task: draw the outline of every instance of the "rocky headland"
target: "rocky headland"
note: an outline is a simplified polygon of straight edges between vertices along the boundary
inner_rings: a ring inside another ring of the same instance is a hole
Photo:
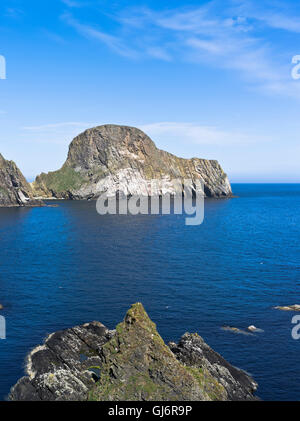
[[[10,400],[17,401],[85,401],[89,400],[100,401],[150,401],[154,400],[161,401],[216,401],[257,400],[254,394],[257,388],[256,382],[245,372],[233,366],[210,348],[198,334],[185,333],[177,344],[172,342],[167,346],[156,329],[156,325],[150,320],[142,305],[138,303],[130,308],[123,321],[112,331],[97,321],[48,335],[43,345],[37,347],[30,352],[26,360],[26,376],[20,379],[10,392]]]
[[[34,195],[32,189],[30,185],[26,180],[21,172],[14,162],[12,161],[5,160],[0,153],[0,207],[41,206],[44,204],[39,200],[34,199]]]
[[[208,197],[229,197],[233,195],[228,178],[217,161],[197,158],[183,159],[157,148],[154,142],[142,131],[133,127],[113,125],[105,125],[89,129],[75,138],[70,145],[67,159],[61,169],[38,176],[32,185],[36,197],[45,198],[74,199],[94,199],[105,193],[112,196],[117,192],[126,196],[136,195],[149,196],[160,196],[167,193],[173,194],[182,193],[182,184],[174,188],[170,181],[189,179],[194,183],[198,180],[202,181],[204,186],[204,195]],[[159,185],[154,188],[150,186],[150,180],[160,180]]]

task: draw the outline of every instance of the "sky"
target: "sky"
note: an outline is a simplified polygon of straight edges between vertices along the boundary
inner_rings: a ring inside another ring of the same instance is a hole
[[[65,162],[70,141],[85,129],[103,124],[122,124],[139,127],[153,139],[158,147],[185,158],[196,157],[219,160],[232,182],[300,182],[300,80],[295,56],[300,55],[300,4],[293,0],[214,0],[210,1],[150,0],[139,1],[89,0],[0,0],[0,151],[5,158],[14,160],[30,182],[39,173],[58,169]]]

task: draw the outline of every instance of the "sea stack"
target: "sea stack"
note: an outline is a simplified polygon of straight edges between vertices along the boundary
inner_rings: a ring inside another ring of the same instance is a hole
[[[257,400],[254,394],[258,384],[245,372],[233,366],[207,345],[199,335],[186,333],[177,344],[173,343],[166,345],[157,331],[156,326],[150,319],[141,303],[136,303],[128,311],[123,321],[112,331],[99,322],[89,323],[49,335],[42,346],[38,346],[27,355],[26,376],[20,379],[10,392],[10,400],[17,401],[134,401],[218,401]]]
[[[20,207],[41,206],[44,204],[39,200],[34,199],[32,189],[30,185],[14,162],[12,161],[5,160],[0,153],[0,207]]]
[[[67,159],[60,170],[39,175],[32,184],[35,196],[42,198],[81,199],[95,199],[105,192],[113,194],[117,191],[125,196],[136,195],[149,196],[167,193],[174,194],[173,190],[170,186],[170,181],[188,179],[194,182],[198,180],[203,181],[205,197],[232,197],[232,191],[228,178],[217,161],[197,158],[183,159],[157,148],[154,142],[142,131],[133,127],[113,125],[105,125],[86,130],[72,141],[70,145]],[[150,180],[160,180],[160,185],[157,191],[149,190]],[[179,188],[182,193],[182,183]]]

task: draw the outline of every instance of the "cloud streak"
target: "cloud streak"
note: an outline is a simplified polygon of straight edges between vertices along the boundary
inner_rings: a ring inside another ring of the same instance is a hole
[[[77,1],[73,0],[61,0],[63,4],[70,8],[78,8],[83,6],[83,4]]]
[[[112,50],[118,54],[122,56],[130,58],[134,58],[137,56],[136,52],[132,49],[127,47],[126,43],[123,43],[121,39],[115,36],[106,33],[96,28],[91,25],[84,24],[73,18],[72,14],[66,13],[60,17],[65,23],[73,28],[80,34],[86,38],[99,42],[105,45]]]
[[[186,122],[159,122],[149,124],[139,125],[138,127],[149,135],[155,140],[155,138],[163,139],[168,141],[173,139],[176,140],[180,139],[181,142],[185,144],[214,145],[234,145],[249,144],[265,142],[269,142],[271,139],[267,137],[248,134],[237,131],[229,131],[215,127]]]
[[[279,93],[300,98],[300,90],[293,82],[290,77],[290,56],[284,62],[276,50],[276,45],[273,45],[267,37],[262,36],[261,29],[262,24],[291,29],[291,22],[295,23],[292,27],[297,28],[297,20],[292,21],[282,16],[269,15],[268,20],[266,14],[261,14],[255,17],[249,8],[243,8],[236,2],[228,2],[236,7],[226,8],[220,1],[216,0],[205,6],[188,11],[174,10],[159,13],[148,10],[143,12],[143,16],[149,25],[154,25],[163,31],[160,41],[162,46],[168,42],[173,41],[172,45],[176,44],[176,50],[167,52],[184,61],[196,62],[200,64],[217,68],[237,71],[239,76],[252,85],[269,92]],[[138,17],[134,19],[126,21],[128,25],[134,25],[135,20],[138,21]],[[215,12],[218,7],[219,13]]]
[[[102,14],[107,19],[113,22],[114,33],[107,33],[94,24],[82,22],[69,13],[65,13],[62,17],[64,22],[86,38],[103,44],[114,52],[124,57],[132,59],[155,59],[169,62],[174,61],[188,62],[210,67],[235,71],[248,85],[272,93],[284,95],[300,99],[300,84],[296,85],[290,76],[291,68],[291,56],[299,52],[290,52],[282,45],[278,45],[275,37],[270,36],[270,30],[280,30],[289,33],[300,34],[300,6],[292,17],[281,3],[268,2],[258,5],[248,0],[229,0],[224,4],[223,0],[213,0],[199,7],[194,7],[163,10],[159,11],[142,7],[123,10],[118,12]],[[73,0],[63,0],[72,6]],[[95,15],[99,14],[99,9],[95,8]]]
[[[212,126],[204,125],[188,122],[156,122],[147,124],[137,124],[135,125],[155,140],[166,140],[171,142],[180,139],[180,141],[186,144],[213,145],[234,145],[259,143],[271,141],[268,137],[248,134],[235,130],[227,130]],[[34,126],[24,126],[21,130],[27,137],[30,133],[31,138],[37,141],[56,143],[67,143],[86,129],[98,126],[102,123],[84,122],[61,122]]]
[[[65,129],[69,127],[78,127],[87,126],[91,124],[92,123],[76,122],[60,122],[62,123],[57,123],[41,125],[37,126],[27,126],[23,127],[24,130],[33,131],[42,131],[52,129]]]
[[[21,132],[23,137],[29,138],[34,141],[46,143],[67,144],[76,136],[78,135],[88,128],[96,126],[97,124],[90,122],[61,122],[59,123],[55,123],[33,126],[26,126],[21,128]]]

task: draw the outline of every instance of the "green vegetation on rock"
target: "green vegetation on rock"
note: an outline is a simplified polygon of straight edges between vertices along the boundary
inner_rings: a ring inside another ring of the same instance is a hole
[[[78,172],[74,169],[68,165],[64,165],[60,170],[47,173],[49,174],[42,173],[36,180],[33,185],[36,195],[41,196],[47,195],[51,196],[54,191],[57,197],[67,198],[71,192],[76,190],[80,188],[84,182],[87,182],[87,178],[83,176]]]
[[[123,322],[118,325],[114,337],[103,346],[101,354],[103,361],[101,369],[101,377],[89,395],[89,400],[168,400],[172,401],[179,400],[225,400],[227,395],[223,386],[214,379],[207,370],[187,367],[179,362],[156,330],[156,326],[149,318],[142,305],[138,302],[128,311]]]

